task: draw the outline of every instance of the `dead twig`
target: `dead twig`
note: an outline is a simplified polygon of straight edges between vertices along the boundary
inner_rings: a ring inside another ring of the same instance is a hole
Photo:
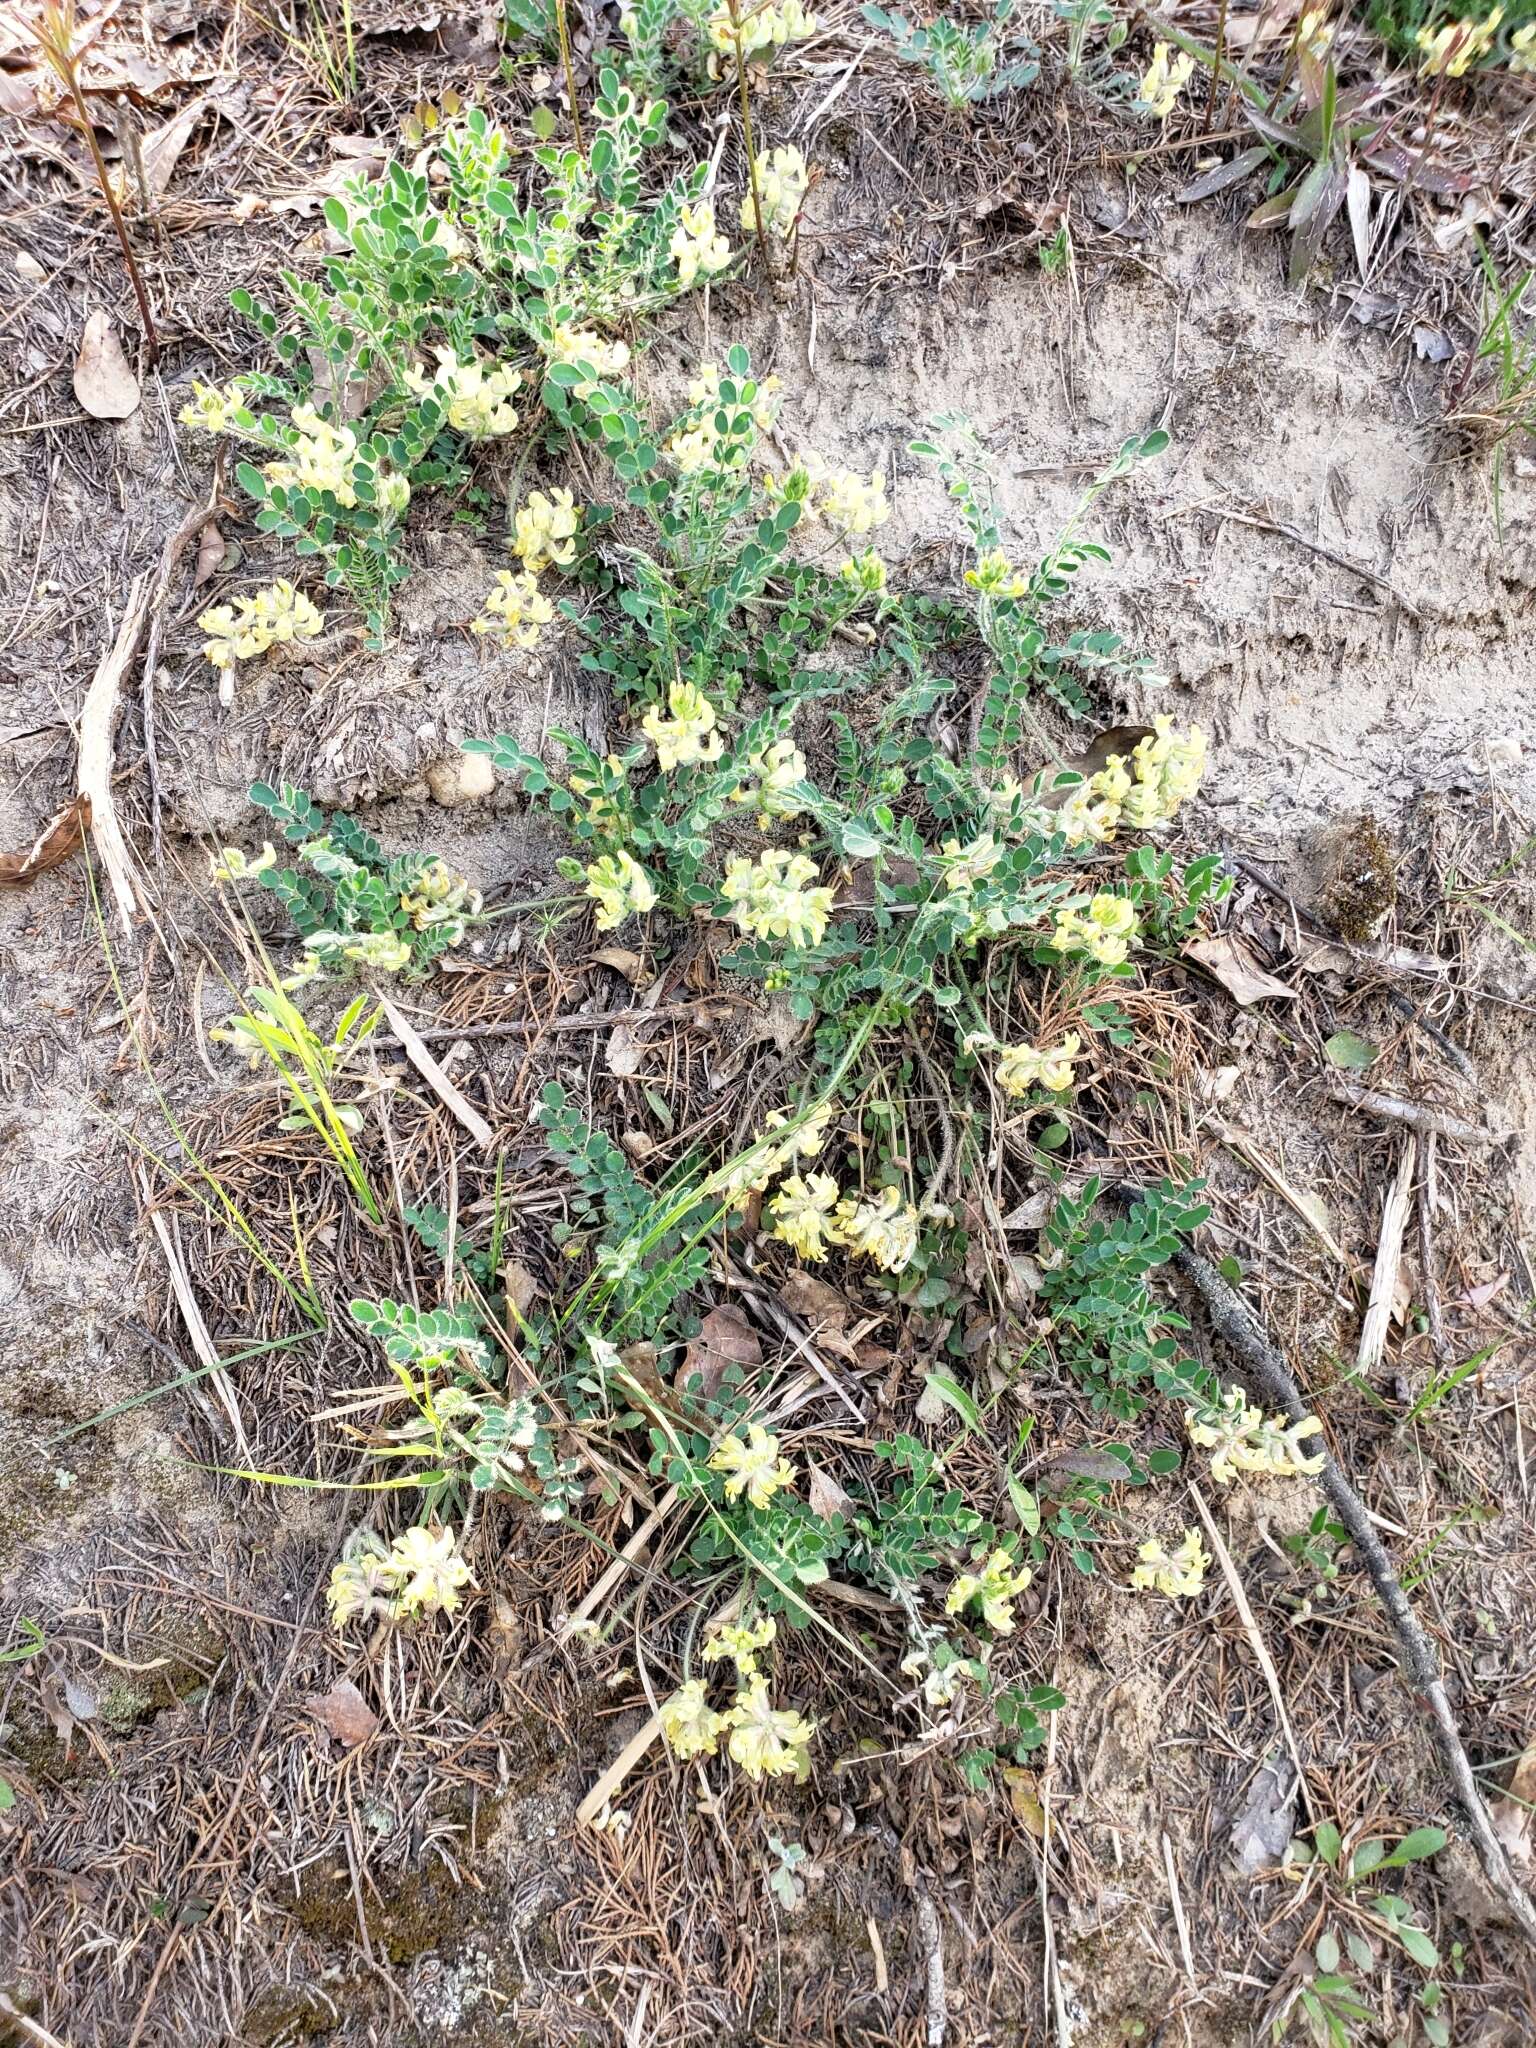
[[[1437,1133],[1429,1132],[1424,1137],[1423,1168],[1418,1191],[1418,1227],[1422,1289],[1431,1345],[1437,1363],[1444,1364],[1450,1357],[1451,1348],[1445,1326],[1440,1296],[1434,1233],[1434,1214],[1438,1204]]]
[[[1364,581],[1368,582],[1389,596],[1411,617],[1418,622],[1422,617],[1420,610],[1385,576],[1367,566],[1335,550],[1288,524],[1223,504],[1218,508],[1218,516],[1286,539]]]
[[[1339,1077],[1332,1077],[1328,1084],[1329,1092],[1334,1099],[1382,1121],[1402,1124],[1421,1135],[1433,1134],[1476,1145],[1487,1145],[1495,1142],[1499,1134],[1448,1112],[1365,1088]]]
[[[82,706],[79,723],[78,793],[90,800],[92,830],[126,936],[132,942],[136,917],[141,912],[155,922],[143,882],[119,825],[113,801],[114,732],[120,687],[143,629],[148,607],[146,579],[141,575],[131,584],[113,646],[99,665]]]
[[[1411,1199],[1418,1154],[1418,1139],[1412,1133],[1406,1138],[1398,1172],[1385,1200],[1367,1310],[1362,1327],[1357,1357],[1357,1370],[1368,1379],[1381,1366],[1391,1321],[1401,1263],[1403,1241]]]
[[[1395,1635],[1402,1674],[1427,1712],[1435,1745],[1460,1807],[1485,1877],[1529,1941],[1536,1946],[1536,1906],[1516,1877],[1488,1815],[1449,1702],[1437,1652],[1417,1620],[1366,1507],[1330,1453],[1316,1481],[1364,1563]],[[1298,1422],[1309,1413],[1283,1355],[1249,1307],[1208,1261],[1186,1246],[1175,1253],[1174,1263],[1202,1296],[1213,1330],[1243,1361],[1261,1394]]]

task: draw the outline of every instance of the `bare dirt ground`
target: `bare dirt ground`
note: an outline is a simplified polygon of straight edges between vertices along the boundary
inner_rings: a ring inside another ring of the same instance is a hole
[[[79,863],[1,893],[0,1542],[13,1647],[35,1619],[47,1652],[1,1667],[0,2040],[121,2048],[154,2043],[601,2042],[1234,2044],[1256,2039],[1325,1922],[1358,1926],[1374,1946],[1367,2041],[1419,2040],[1418,1973],[1321,1879],[1276,1868],[1288,1836],[1330,1819],[1350,1837],[1446,1824],[1452,1846],[1401,1884],[1439,1948],[1454,2041],[1488,2048],[1532,2037],[1532,1963],[1477,1869],[1358,1559],[1297,1560],[1316,1497],[1278,1484],[1209,1503],[1231,1563],[1190,1608],[1147,1607],[1104,1578],[1041,1575],[1026,1654],[1068,1701],[1009,1801],[967,1795],[942,1754],[895,1755],[855,1686],[828,1716],[827,1765],[806,1789],[702,1799],[703,1781],[654,1754],[623,1788],[626,1832],[579,1826],[575,1807],[647,1713],[643,1627],[680,1627],[689,1595],[663,1581],[601,1643],[556,1647],[554,1627],[592,1585],[593,1552],[513,1514],[484,1531],[480,1597],[453,1631],[351,1651],[327,1630],[320,1589],[351,1516],[346,1495],[253,1483],[238,1472],[339,1478],[352,1469],[316,1418],[379,1376],[355,1333],[303,1337],[245,1248],[197,1198],[199,1158],[277,1243],[296,1203],[322,1285],[410,1279],[206,1039],[242,962],[205,879],[208,840],[259,841],[247,784],[281,775],[354,810],[394,845],[430,845],[510,902],[546,889],[554,853],[511,791],[447,807],[426,778],[468,735],[606,726],[568,654],[488,657],[464,629],[499,558],[494,538],[420,530],[388,651],[297,658],[250,674],[225,713],[201,659],[189,559],[170,584],[151,735],[136,674],[117,740],[117,807],[145,862],[162,938],[99,913]],[[891,478],[887,555],[922,581],[958,544],[950,506],[904,445],[933,412],[965,410],[995,455],[1003,526],[1029,558],[1126,436],[1162,422],[1173,444],[1094,513],[1115,563],[1078,587],[1070,623],[1115,626],[1167,671],[1167,688],[1102,696],[1103,725],[1168,707],[1208,730],[1213,763],[1187,842],[1247,859],[1232,920],[1287,993],[1248,1009],[1193,971],[1176,976],[1178,1134],[1214,1191],[1209,1249],[1236,1262],[1372,1510],[1441,1652],[1467,1747],[1493,1795],[1532,1739],[1536,1561],[1530,1474],[1533,1164],[1536,505],[1527,458],[1511,449],[1497,532],[1487,474],[1441,427],[1446,369],[1414,348],[1414,321],[1465,344],[1464,302],[1437,280],[1365,325],[1342,291],[1288,289],[1274,247],[1077,141],[1067,100],[961,167],[958,217],[930,128],[880,73],[858,78],[806,142],[822,164],[795,277],[776,303],[741,283],[652,331],[640,379],[671,390],[704,352],[741,337],[787,387],[783,435]],[[130,419],[93,423],[74,404],[69,364],[91,307],[132,311],[102,214],[33,135],[15,141],[8,247],[42,264],[43,283],[11,270],[0,494],[0,846],[24,847],[73,788],[79,706],[131,589],[214,486],[206,448],[173,424],[192,377],[255,360],[224,295],[316,258],[314,213],[280,208],[338,161],[328,135],[391,135],[405,104],[448,86],[520,109],[474,23],[367,40],[363,104],[338,113],[250,25],[198,26],[151,7],[151,50],[173,85],[143,121],[213,95],[143,244],[166,347]],[[529,1110],[551,1074],[597,1099],[602,1034],[543,1027],[631,1000],[620,975],[514,919],[411,1002],[505,1152],[520,1258],[539,1276],[559,1201]],[[1406,1239],[1402,1319],[1369,1386],[1351,1381],[1363,1298],[1405,1132],[1336,1101],[1323,1041],[1344,1030],[1382,1048],[1370,1085],[1471,1119],[1491,1142],[1440,1140]],[[485,1205],[491,1170],[385,1047],[376,1143],[407,1194]],[[727,1114],[707,1077],[751,1030],[657,1034],[647,1071]],[[859,45],[852,30],[766,98],[786,134],[814,110]],[[331,1741],[306,1707],[344,1676],[365,1687],[379,1726],[360,1749]],[[785,1915],[763,1884],[765,1830],[806,1844],[806,1902]],[[867,1384],[890,1426],[909,1428],[922,1374],[883,1353]],[[1157,1156],[1130,1083],[1097,1133],[1104,1157]],[[1046,1455],[1093,1440],[1070,1397],[1031,1388]],[[1041,271],[1031,220],[1065,201],[1077,248],[1070,276]],[[217,1345],[276,1348],[202,1378],[176,1273]],[[1487,1361],[1412,1428],[1401,1419],[1438,1371],[1487,1348]],[[1171,1536],[1195,1515],[1178,1480],[1152,1508]],[[227,515],[244,567],[282,557]],[[151,854],[153,739],[163,837]]]

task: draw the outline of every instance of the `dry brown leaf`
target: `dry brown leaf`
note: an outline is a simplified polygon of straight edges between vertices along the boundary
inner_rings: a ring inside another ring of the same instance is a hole
[[[828,1520],[838,1517],[849,1518],[854,1510],[852,1500],[834,1478],[812,1460],[807,1459],[808,1481],[808,1503],[812,1513]]]
[[[145,177],[155,197],[163,197],[168,189],[178,161],[193,131],[212,102],[212,95],[205,94],[189,103],[170,120],[142,139],[141,152]]]
[[[351,181],[360,175],[374,178],[383,170],[383,159],[376,141],[360,137],[336,137],[331,139],[332,148],[339,151],[343,145],[365,144],[353,154],[339,155],[339,160],[306,186],[268,199],[269,210],[274,214],[293,213],[302,218],[310,218],[320,212],[326,198],[341,194]]]
[[[1528,1869],[1536,1867],[1536,1742],[1527,1747],[1517,1762],[1505,1791],[1492,1805],[1492,1823],[1495,1831],[1512,1860]]]
[[[631,1078],[638,1072],[643,1061],[644,1049],[633,1028],[624,1023],[615,1026],[608,1039],[605,1052],[605,1064],[609,1073],[618,1078]]]
[[[1046,1832],[1046,1815],[1038,1796],[1039,1782],[1036,1773],[1019,1766],[1008,1766],[1001,1772],[1009,1792],[1010,1803],[1014,1812],[1035,1839],[1043,1842]]]
[[[1268,998],[1294,999],[1297,991],[1264,969],[1246,942],[1237,933],[1225,932],[1185,944],[1183,954],[1206,968],[1240,1006],[1246,1007]]]
[[[36,875],[60,864],[80,848],[91,814],[90,799],[82,794],[57,813],[42,830],[29,848],[21,852],[0,854],[0,885],[18,886],[30,882]]]
[[[542,1291],[539,1281],[526,1265],[515,1259],[508,1259],[503,1263],[502,1276],[507,1302],[521,1316],[525,1318],[529,1310]]]
[[[787,1310],[803,1319],[810,1327],[812,1336],[840,1335],[846,1331],[852,1314],[852,1305],[835,1286],[800,1268],[790,1268],[779,1290],[779,1299]]]
[[[606,947],[596,951],[592,957],[594,963],[606,966],[621,974],[632,985],[640,987],[646,986],[650,978],[647,974],[642,956],[632,951],[619,947]]]
[[[114,420],[128,417],[140,405],[140,385],[128,363],[115,330],[104,311],[91,312],[83,334],[73,376],[74,393],[84,411],[95,419]]]
[[[216,522],[210,519],[201,530],[195,568],[194,587],[200,586],[209,580],[222,566],[227,550],[227,544]]]
[[[711,1311],[702,1321],[699,1335],[689,1343],[678,1377],[678,1386],[707,1400],[717,1394],[729,1367],[734,1364],[748,1370],[762,1364],[761,1342],[739,1309],[728,1303]],[[691,1385],[696,1374],[700,1385]]]
[[[354,1747],[366,1740],[378,1725],[378,1718],[354,1684],[348,1679],[339,1679],[326,1694],[308,1698],[305,1702],[306,1711],[345,1747]]]

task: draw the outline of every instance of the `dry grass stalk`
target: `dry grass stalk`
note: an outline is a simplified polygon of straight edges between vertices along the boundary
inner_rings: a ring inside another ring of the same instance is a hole
[[[1394,1308],[1402,1255],[1403,1241],[1411,1200],[1418,1155],[1418,1139],[1411,1133],[1407,1136],[1395,1180],[1385,1199],[1369,1300],[1357,1354],[1357,1367],[1362,1376],[1369,1377],[1379,1369],[1383,1359]]]

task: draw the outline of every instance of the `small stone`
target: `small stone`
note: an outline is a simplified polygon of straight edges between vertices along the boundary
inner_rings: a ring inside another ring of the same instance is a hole
[[[460,806],[491,794],[496,786],[495,770],[487,756],[460,753],[432,763],[426,770],[426,778],[432,798],[441,806],[450,808]]]
[[[1512,735],[1489,739],[1486,749],[1488,767],[1493,770],[1517,768],[1521,762],[1523,754],[1521,742],[1518,737]]]

